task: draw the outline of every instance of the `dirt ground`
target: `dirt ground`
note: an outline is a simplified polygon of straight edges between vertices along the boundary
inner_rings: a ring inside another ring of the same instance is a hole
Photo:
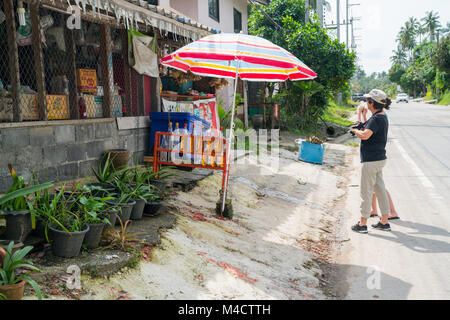
[[[230,196],[233,202],[234,216],[232,220],[226,220],[215,215],[215,208],[221,183],[221,174],[217,173],[199,182],[198,186],[188,192],[179,192],[172,204],[177,220],[175,227],[164,232],[161,237],[161,245],[152,249],[150,262],[143,260],[135,269],[126,268],[109,279],[82,277],[83,294],[80,299],[332,299],[340,295],[331,289],[333,261],[341,243],[348,241],[340,235],[339,229],[344,218],[343,207],[353,157],[356,151],[354,147],[336,144],[326,144],[324,165],[315,165],[298,161],[294,135],[282,134],[278,171],[252,160],[244,164],[234,165],[231,173]]]

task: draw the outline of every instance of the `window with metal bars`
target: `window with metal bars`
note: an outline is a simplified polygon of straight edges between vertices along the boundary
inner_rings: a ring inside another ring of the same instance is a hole
[[[208,4],[209,16],[210,17],[218,22],[220,22],[219,2],[219,0],[208,0]]]
[[[233,11],[234,21],[234,32],[236,33],[240,33],[242,30],[242,13],[237,10],[234,7]]]

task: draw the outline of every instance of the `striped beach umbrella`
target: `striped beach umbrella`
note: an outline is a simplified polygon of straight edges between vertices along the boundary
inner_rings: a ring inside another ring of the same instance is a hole
[[[189,70],[196,75],[211,77],[228,78],[239,78],[250,81],[264,81],[277,82],[289,80],[308,80],[316,77],[316,73],[293,55],[284,49],[263,38],[244,34],[216,34],[202,38],[183,47],[162,59],[162,64],[185,72]]]
[[[289,80],[295,81],[302,80],[310,80],[316,78],[317,74],[291,53],[267,40],[259,37],[243,34],[224,34],[220,33],[208,36],[189,44],[162,58],[161,63],[166,66],[185,72],[189,71],[200,76],[239,79],[253,81],[278,82]],[[232,111],[227,153],[228,157],[222,203],[222,213],[224,210],[228,183],[231,143],[233,139],[234,119],[235,111],[233,107]],[[233,103],[234,107],[238,81],[235,81]]]

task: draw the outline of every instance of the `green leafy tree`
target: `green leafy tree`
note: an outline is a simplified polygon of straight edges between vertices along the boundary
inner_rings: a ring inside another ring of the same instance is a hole
[[[349,81],[352,77],[355,70],[355,54],[345,49],[345,45],[332,39],[314,17],[305,25],[305,6],[304,1],[295,0],[273,0],[268,7],[253,8],[249,20],[249,32],[253,34],[267,39],[289,51],[314,70],[319,75],[315,80],[304,82],[286,82],[285,91],[277,97],[284,100],[287,112],[297,113],[302,116],[302,127],[315,122],[323,113],[326,108],[327,102],[334,92],[347,89],[349,85]]]
[[[389,71],[388,76],[390,81],[396,83],[400,83],[400,80],[402,76],[406,71],[401,64],[394,64]]]
[[[443,38],[442,38],[437,48],[436,53],[433,59],[433,61],[435,65],[440,71],[445,72],[450,74],[450,35],[447,36]]]

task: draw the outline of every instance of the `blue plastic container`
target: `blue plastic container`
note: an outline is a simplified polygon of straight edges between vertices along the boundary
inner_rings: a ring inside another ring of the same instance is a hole
[[[184,124],[187,124],[187,127],[189,134],[193,134],[193,129],[194,125],[199,126],[204,125],[204,133],[209,129],[210,123],[190,113],[170,112],[170,120],[172,123],[172,129],[174,132],[177,123],[179,123],[179,127],[180,129],[184,128]],[[150,115],[151,124],[150,145],[150,149],[148,150],[153,150],[155,135],[156,132],[168,132],[169,116],[169,112],[151,112]]]
[[[319,164],[323,164],[323,159],[325,146],[324,145],[312,144],[305,141],[302,141],[300,145],[299,155],[298,159],[305,162]]]

